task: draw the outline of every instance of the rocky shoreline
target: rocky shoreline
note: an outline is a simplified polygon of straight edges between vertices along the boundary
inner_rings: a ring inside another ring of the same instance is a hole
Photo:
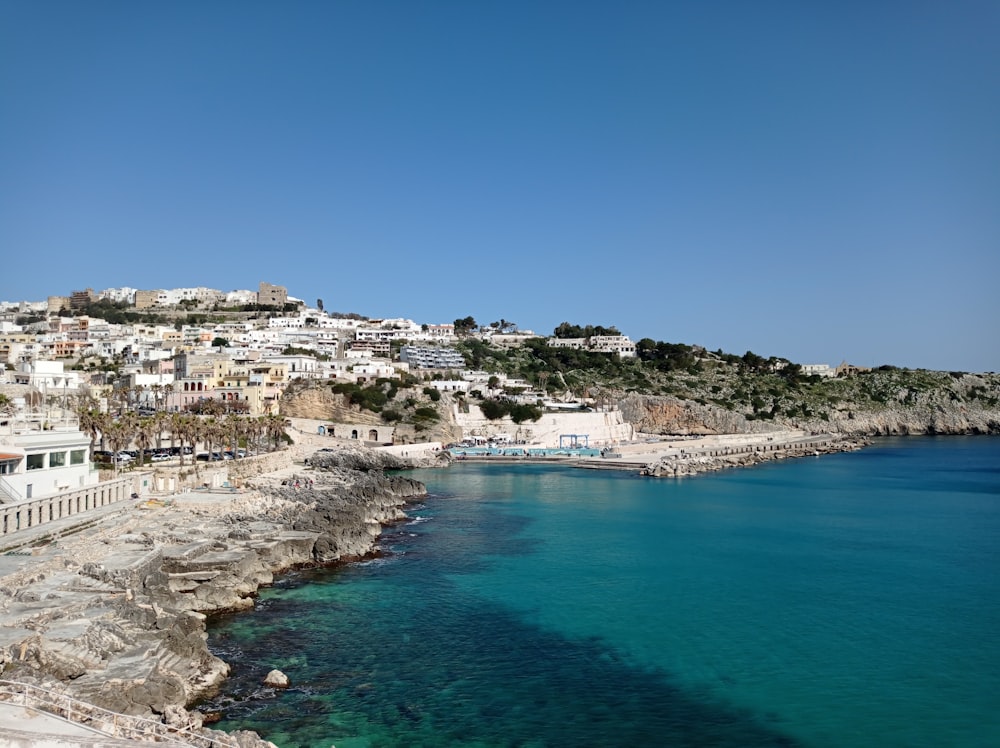
[[[356,449],[316,454],[302,478],[263,477],[247,492],[197,492],[161,501],[141,502],[78,535],[54,536],[25,552],[17,569],[4,568],[0,584],[0,677],[42,685],[115,712],[158,719],[176,728],[203,730],[204,716],[186,708],[215,693],[229,672],[229,666],[207,649],[206,619],[210,615],[253,608],[255,592],[284,570],[356,560],[374,552],[383,526],[405,519],[404,506],[427,493],[423,485],[407,477],[385,475],[383,468],[406,466],[393,458]],[[234,738],[245,747],[264,743],[253,733],[237,733]],[[215,732],[220,742],[233,740]]]
[[[727,454],[666,455],[642,468],[640,474],[652,477],[683,477],[738,467],[747,467],[776,460],[791,459],[837,453],[857,451],[869,445],[871,441],[861,438],[837,438],[823,443],[782,444],[773,449],[732,452]]]
[[[382,528],[406,518],[405,505],[426,495],[424,485],[407,477],[386,475],[386,470],[419,466],[413,461],[358,447],[312,452],[304,469],[295,467],[259,477],[243,491],[194,492],[164,500],[138,501],[78,534],[56,533],[36,543],[13,571],[6,556],[0,566],[0,678],[40,685],[117,713],[152,718],[176,729],[195,730],[213,742],[250,748],[271,745],[252,732],[222,733],[205,726],[209,720],[192,707],[217,692],[231,668],[207,649],[207,616],[252,609],[257,590],[285,570],[357,560],[376,552]],[[724,446],[685,442],[685,452],[674,446],[654,456],[636,453],[619,460],[591,460],[589,467],[638,471],[654,477],[677,477],[774,460],[861,449],[866,440],[832,438],[826,441],[742,443]],[[448,456],[443,452],[421,467]]]

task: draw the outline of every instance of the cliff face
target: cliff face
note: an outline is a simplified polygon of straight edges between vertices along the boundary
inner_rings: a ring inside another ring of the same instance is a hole
[[[670,434],[759,433],[785,428],[796,428],[814,432],[838,433],[853,436],[944,434],[1000,434],[1000,406],[987,385],[991,380],[975,375],[965,375],[942,386],[921,389],[885,387],[878,379],[862,383],[882,389],[857,389],[852,396],[843,396],[826,410],[823,418],[778,416],[767,420],[753,420],[740,413],[720,407],[677,398],[630,394],[619,402],[624,417],[643,433]],[[802,402],[782,401],[785,409],[803,411]]]
[[[825,413],[825,418],[808,417],[785,420],[803,429],[858,435],[958,434],[1000,434],[1000,377],[988,375],[918,371],[874,371],[846,382],[852,389],[844,388],[845,396]]]
[[[341,394],[333,393],[328,386],[308,385],[289,389],[280,401],[281,414],[286,417],[328,420],[334,423],[349,423],[363,425],[382,425],[382,420],[379,414],[350,404],[347,398]]]
[[[760,433],[779,430],[780,426],[769,422],[748,420],[744,415],[718,407],[667,396],[651,396],[631,393],[618,402],[619,407],[625,420],[631,423],[637,431],[648,434],[707,435],[730,433]]]
[[[443,394],[438,401],[431,400],[420,387],[400,388],[394,398],[387,401],[380,413],[351,404],[347,396],[332,392],[328,382],[302,382],[289,389],[281,401],[281,414],[287,417],[325,420],[337,424],[348,424],[360,426],[387,426],[382,414],[393,410],[400,418],[391,422],[393,426],[393,441],[398,444],[407,444],[432,441],[447,443],[458,441],[462,438],[462,429],[455,423],[451,410],[451,395]],[[427,409],[428,407],[438,414],[436,420],[420,416],[415,409]]]
[[[1000,414],[997,410],[951,402],[925,402],[909,406],[894,406],[877,409],[840,410],[833,413],[827,421],[812,419],[795,421],[792,425],[811,431],[822,431],[852,435],[874,435],[1000,434]]]

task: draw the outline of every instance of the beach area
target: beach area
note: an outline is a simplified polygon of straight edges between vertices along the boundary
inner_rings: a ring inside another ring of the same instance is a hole
[[[317,437],[312,423],[302,422],[293,425],[294,444],[276,455],[264,455],[273,469],[232,486],[145,495],[11,533],[0,539],[0,706],[6,710],[0,745],[30,744],[30,736],[49,732],[48,713],[69,714],[59,699],[76,704],[73,723],[104,730],[112,721],[119,737],[130,720],[106,715],[126,715],[134,721],[133,735],[150,735],[149,720],[222,744],[259,745],[253,733],[228,737],[208,727],[213,717],[197,712],[198,701],[214,693],[229,674],[229,665],[208,651],[205,632],[207,616],[252,609],[258,588],[272,584],[277,574],[297,568],[343,563],[376,554],[382,529],[406,518],[407,504],[422,497],[426,489],[399,469],[443,465],[449,460],[440,445],[408,445],[376,450]],[[457,458],[487,462],[541,461],[588,469],[627,470],[655,477],[678,477],[766,461],[861,448],[861,442],[793,433],[644,440],[616,446],[595,457],[556,456],[537,458],[496,455]],[[31,701],[25,690],[32,687],[60,697]]]

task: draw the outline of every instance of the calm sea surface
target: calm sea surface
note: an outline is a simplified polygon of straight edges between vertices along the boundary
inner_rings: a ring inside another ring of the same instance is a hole
[[[447,470],[418,472],[432,496],[409,513],[417,519],[384,535],[387,557],[349,567],[291,575],[261,594],[257,611],[214,621],[209,644],[235,668],[226,691],[209,706],[225,711],[224,729],[252,728],[280,746],[718,746],[1000,746],[1000,438],[887,439],[861,452],[783,462],[680,480],[656,480],[618,473],[523,465],[456,465]],[[281,693],[259,686],[272,667],[288,674],[294,687]]]

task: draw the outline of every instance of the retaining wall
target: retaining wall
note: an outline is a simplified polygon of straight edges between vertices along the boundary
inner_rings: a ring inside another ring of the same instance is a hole
[[[235,485],[239,485],[245,481],[259,475],[291,467],[293,463],[293,450],[286,449],[226,462],[230,480]]]

